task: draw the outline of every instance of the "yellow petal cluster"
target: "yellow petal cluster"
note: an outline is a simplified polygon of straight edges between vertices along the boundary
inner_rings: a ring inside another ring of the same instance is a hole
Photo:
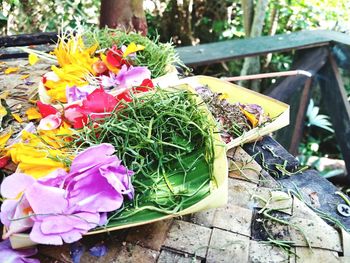
[[[62,150],[58,148],[62,146],[62,142],[65,140],[63,135],[68,135],[71,133],[69,130],[67,125],[63,125],[59,129],[37,135],[23,131],[22,132],[22,141],[11,146],[7,151],[7,155],[11,157],[12,161],[17,164],[20,171],[37,179],[42,177],[52,172],[58,168],[66,168],[65,164],[59,160],[62,160],[70,157]]]
[[[86,48],[81,36],[76,36],[70,35],[62,37],[53,52],[57,59],[59,67],[53,66],[50,69],[58,76],[59,80],[55,81],[49,80],[45,82],[45,87],[49,90],[47,91],[53,102],[54,101],[67,102],[66,97],[66,88],[73,86],[82,86],[88,84],[86,77],[90,74],[95,74],[92,67],[95,62],[99,60],[94,54],[98,46],[97,44]]]

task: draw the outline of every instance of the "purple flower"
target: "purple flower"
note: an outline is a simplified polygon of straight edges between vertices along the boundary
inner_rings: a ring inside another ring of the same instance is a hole
[[[134,173],[122,165],[121,162],[117,157],[113,155],[114,151],[114,147],[110,144],[100,144],[100,145],[88,148],[88,149],[78,155],[73,161],[70,172],[65,181],[69,195],[69,200],[77,211],[100,212],[108,212],[116,210],[120,208],[123,202],[123,195],[133,196],[133,188],[130,181],[130,177]]]
[[[60,245],[64,242],[69,243],[75,242],[91,229],[99,225],[105,224],[107,220],[106,213],[120,208],[124,199],[123,194],[132,199],[134,191],[130,178],[133,172],[124,167],[119,159],[114,155],[114,147],[110,144],[102,144],[89,148],[77,155],[73,162],[69,173],[59,168],[52,173],[38,180],[24,174],[16,173],[4,179],[1,189],[2,195],[7,198],[1,208],[1,220],[9,230],[7,237],[11,234],[21,232],[31,227],[30,238],[35,242],[45,244]],[[21,198],[17,199],[20,194]]]
[[[66,91],[67,102],[70,103],[72,103],[76,101],[86,99],[86,97],[96,89],[97,88],[92,86],[86,85],[88,86],[78,87],[74,86],[70,87],[67,86]]]
[[[141,85],[144,79],[150,79],[151,77],[151,72],[146,68],[148,67],[136,67],[130,66],[129,68],[125,65],[123,65],[121,69],[118,73],[119,74],[115,74],[111,72],[109,76],[102,76],[101,79],[101,83],[103,87],[107,88],[114,87],[119,87],[117,88],[122,89],[131,88],[132,87]]]
[[[1,186],[1,195],[6,199],[3,203],[1,207],[1,221],[7,228],[7,232],[5,238],[9,236],[14,233],[18,233],[30,228],[33,226],[33,220],[29,217],[27,217],[31,210],[30,206],[26,198],[22,194],[26,189],[28,187],[34,183],[35,179],[30,176],[20,173],[17,173],[5,178]],[[10,220],[12,219],[22,219],[20,220]],[[17,198],[18,196],[22,196],[18,199]]]
[[[0,257],[3,261],[1,262],[12,263],[39,263],[41,262],[37,259],[26,258],[34,255],[37,253],[37,249],[35,248],[22,249],[18,250],[13,250],[11,247],[9,239],[4,241],[0,242]]]

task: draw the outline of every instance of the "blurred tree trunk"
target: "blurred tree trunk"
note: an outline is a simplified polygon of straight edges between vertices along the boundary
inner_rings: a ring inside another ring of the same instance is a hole
[[[279,7],[275,4],[274,4],[271,11],[270,16],[270,25],[269,34],[270,36],[274,36],[276,33],[278,27],[279,11]],[[267,69],[272,59],[272,53],[270,53],[266,56],[266,60],[265,63],[263,67],[265,69]]]
[[[251,0],[242,0],[242,3],[244,15],[244,25],[246,37],[256,37],[261,36],[263,27],[266,10],[268,6],[268,0],[258,0],[256,4],[254,10],[253,1]],[[260,57],[246,57],[241,71],[241,75],[247,75],[256,74],[260,72]],[[241,81],[240,84],[241,85],[256,91],[260,91],[260,80],[254,80],[250,82],[245,81]],[[251,15],[253,12],[253,16]]]
[[[147,24],[145,15],[143,7],[143,0],[101,0],[100,19],[100,27],[119,28],[123,29],[128,31],[133,30],[140,32],[144,35],[148,34],[147,33]]]

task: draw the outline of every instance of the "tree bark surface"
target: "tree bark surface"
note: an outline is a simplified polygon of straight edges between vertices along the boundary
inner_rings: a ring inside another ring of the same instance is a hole
[[[147,33],[147,25],[146,18],[144,13],[143,4],[143,0],[101,0],[100,21],[100,27],[119,28],[128,31],[134,30],[140,32],[144,35],[148,34]]]

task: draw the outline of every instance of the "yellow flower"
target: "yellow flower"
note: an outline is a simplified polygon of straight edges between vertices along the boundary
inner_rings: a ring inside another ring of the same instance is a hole
[[[81,36],[75,36],[71,35],[62,37],[59,42],[53,53],[57,58],[59,67],[53,66],[51,68],[53,72],[57,75],[58,79],[57,81],[49,80],[44,84],[48,91],[47,92],[53,102],[54,101],[67,102],[66,95],[66,87],[79,86],[87,85],[86,77],[91,74],[94,75],[95,73],[93,70],[92,65],[100,59],[94,56],[94,52],[96,51],[98,44],[86,48]]]
[[[62,147],[71,139],[69,138],[73,133],[71,129],[70,131],[70,127],[67,123],[63,122],[59,128],[52,130],[41,130],[40,129],[39,134],[42,140],[47,144],[57,149]]]
[[[8,112],[7,111],[5,107],[1,105],[1,100],[0,102],[0,120],[7,115]]]
[[[36,54],[32,53],[30,53],[28,57],[29,64],[31,65],[35,65],[39,60],[38,56]]]
[[[123,56],[124,58],[131,54],[136,52],[139,51],[144,50],[145,48],[144,46],[137,44],[137,45],[133,42],[131,42],[127,47],[125,51],[123,52]]]
[[[28,120],[30,120],[41,119],[42,117],[40,113],[38,112],[36,108],[32,107],[33,108],[29,108],[25,113],[27,116]]]
[[[57,160],[67,158],[66,154],[62,151],[51,146],[43,142],[46,138],[42,138],[29,132],[23,131],[22,134],[22,142],[12,145],[9,149],[7,154],[11,157],[12,161],[17,164],[20,171],[37,179],[46,175],[50,173],[59,168],[66,169],[65,164]]]

